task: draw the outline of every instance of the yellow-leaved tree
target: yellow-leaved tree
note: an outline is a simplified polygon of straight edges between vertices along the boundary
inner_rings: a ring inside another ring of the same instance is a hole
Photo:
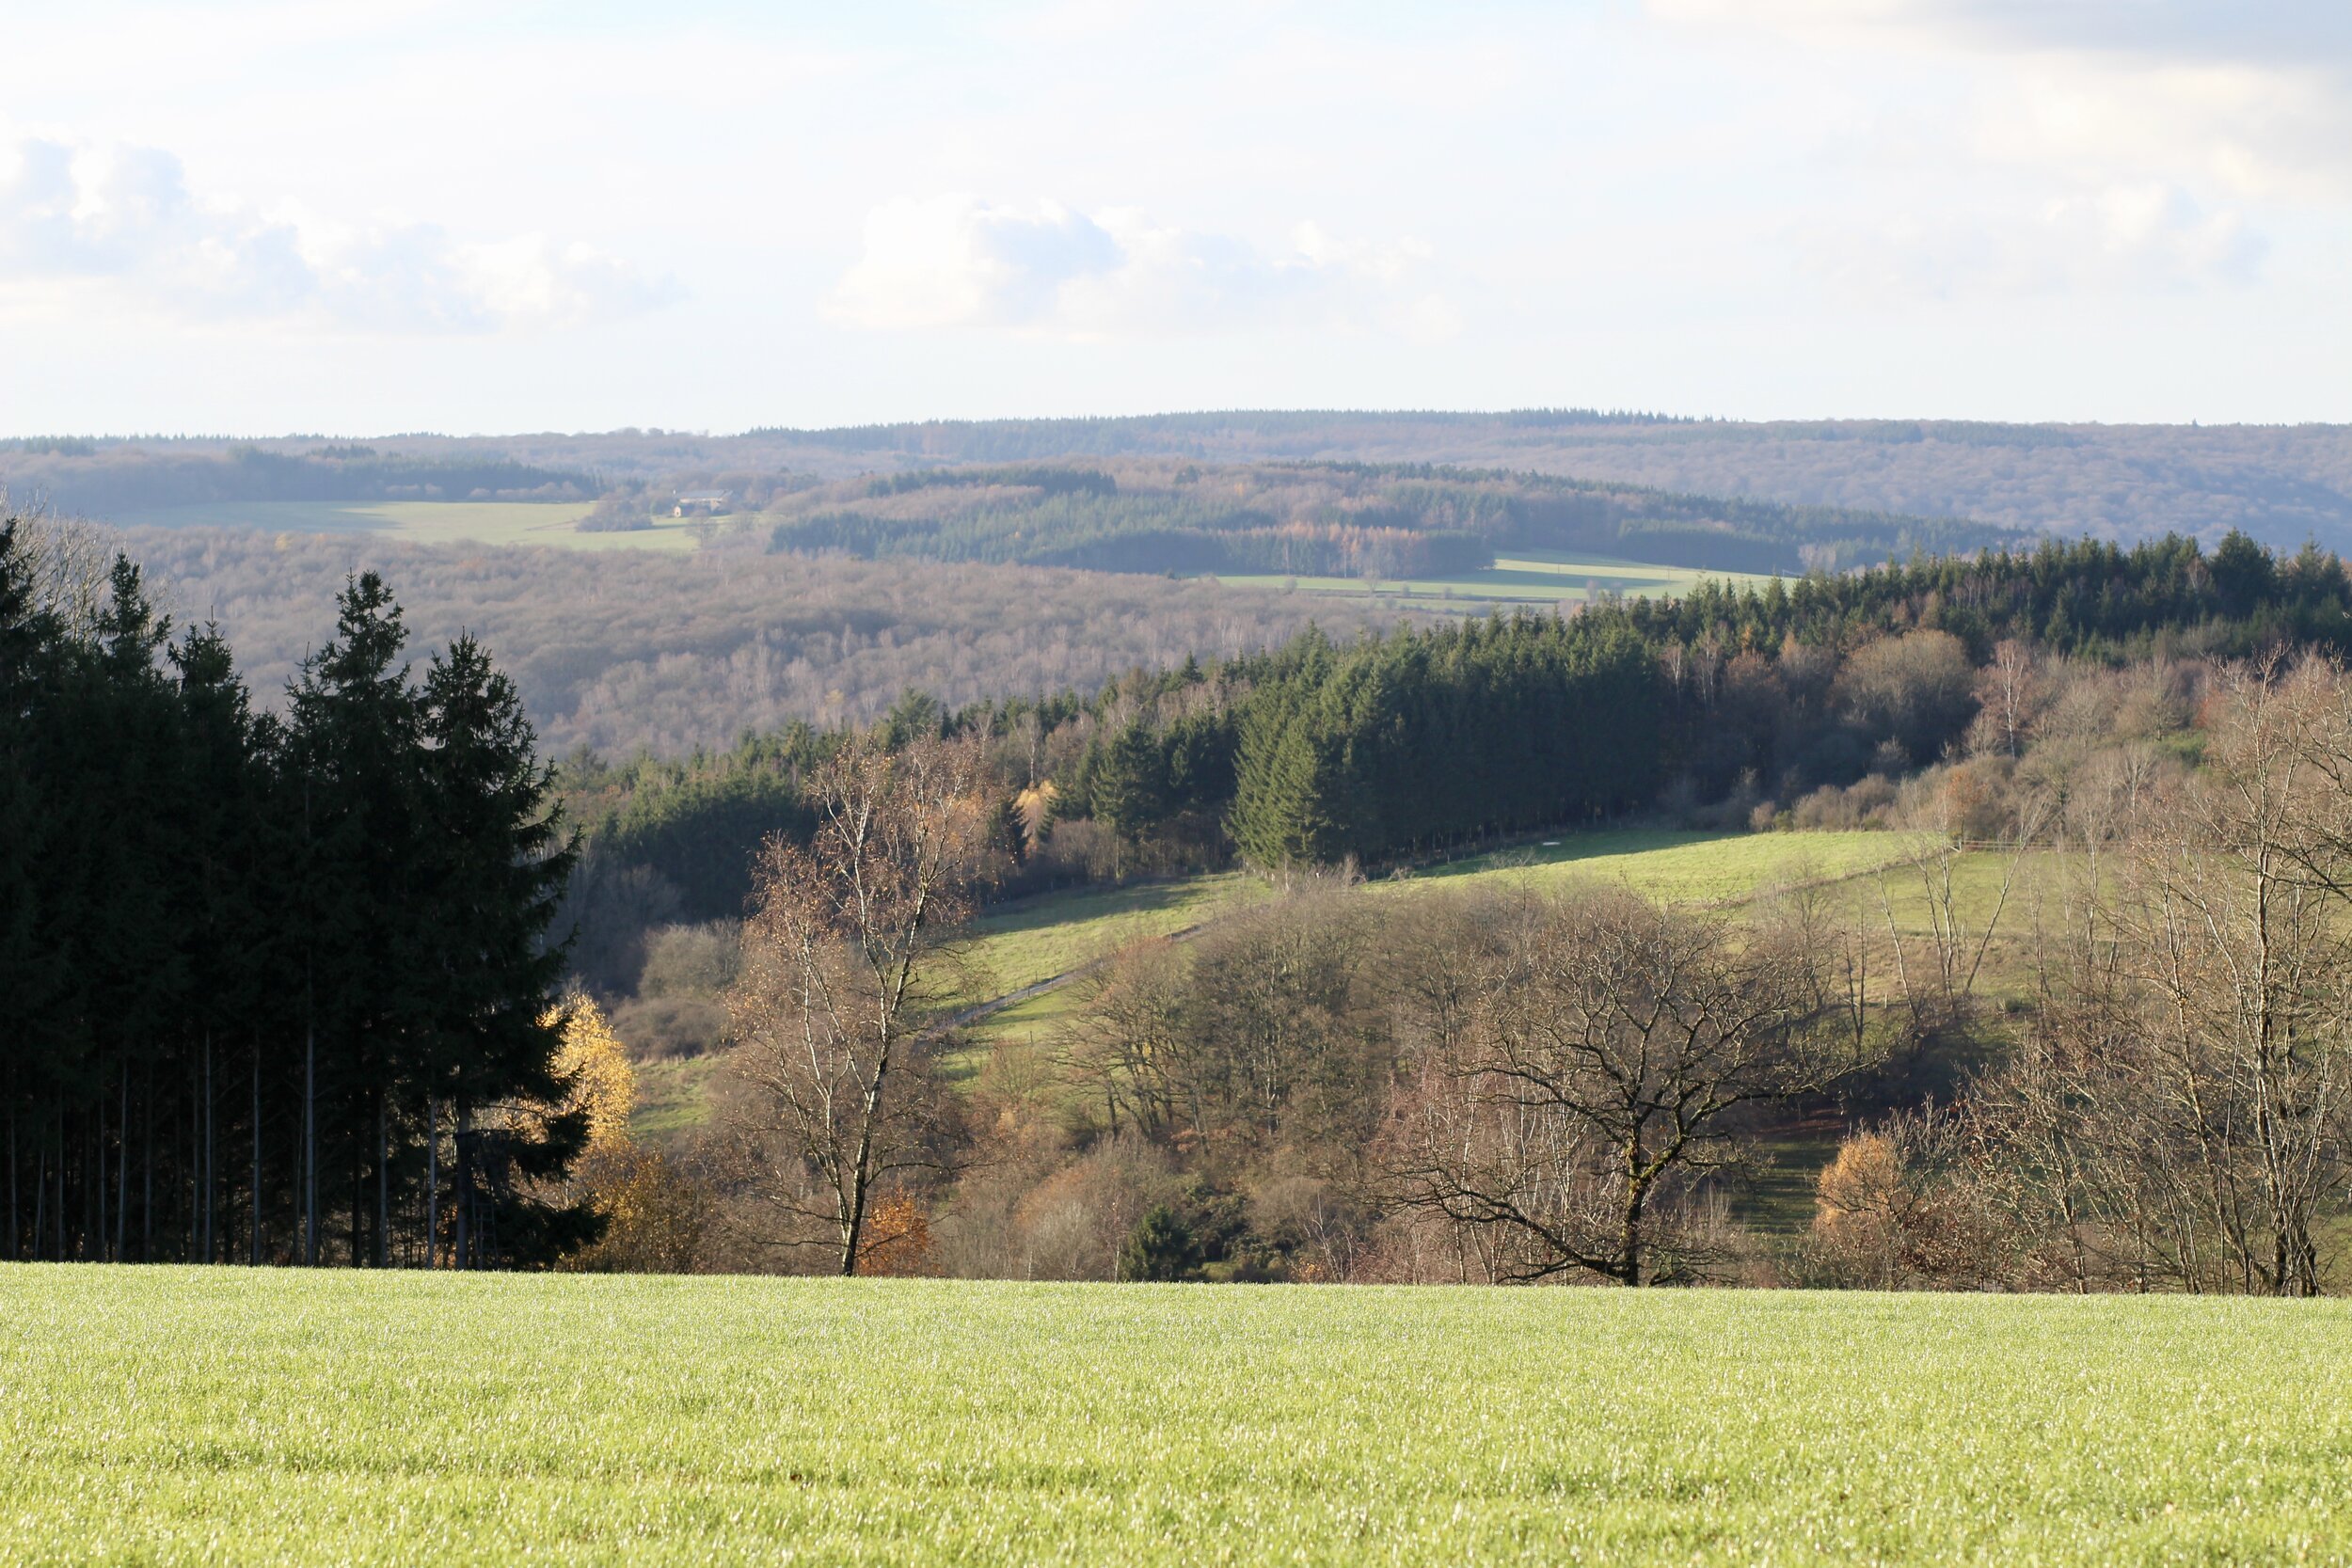
[[[568,1259],[566,1267],[587,1271],[683,1273],[695,1268],[709,1208],[706,1195],[662,1151],[641,1144],[628,1127],[636,1099],[636,1076],[626,1049],[593,999],[580,994],[567,1000],[568,1016],[559,1065],[575,1084],[567,1107],[587,1112],[591,1141],[573,1176],[607,1226],[599,1242]]]
[[[564,1109],[586,1111],[589,1119],[591,1151],[628,1141],[628,1124],[636,1098],[635,1073],[625,1048],[596,1002],[585,994],[567,998],[563,1044],[557,1059],[558,1069],[575,1085]]]

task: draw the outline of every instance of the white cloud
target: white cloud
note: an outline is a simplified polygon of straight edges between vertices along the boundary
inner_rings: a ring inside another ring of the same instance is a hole
[[[2248,286],[2256,281],[2267,245],[2234,211],[2204,211],[2181,188],[2141,182],[2050,199],[2036,213],[1986,220],[1953,216],[1897,218],[1872,230],[1846,233],[1815,242],[1809,255],[1814,269],[1844,284],[1877,292],[1937,296],[2062,294],[2079,291],[2176,292],[2210,286]]]
[[[1998,45],[2070,49],[2213,62],[2222,60],[2283,62],[2304,65],[2325,57],[2352,64],[2352,10],[2337,0],[1651,0],[1651,8],[1669,17],[1712,21],[1737,20],[1806,31],[1815,36],[1862,37],[1924,33]]]
[[[842,277],[828,304],[834,321],[877,331],[974,326],[1023,328],[1081,338],[1212,332],[1309,317],[1316,325],[1395,329],[1423,340],[1459,327],[1444,299],[1414,285],[1428,260],[1427,247],[1411,243],[1378,245],[1333,239],[1311,222],[1296,226],[1288,249],[1267,249],[1230,236],[1188,231],[1162,224],[1136,208],[1106,208],[1086,214],[1047,199],[1028,206],[999,204],[970,195],[898,198],[873,210],[865,221],[862,254]]]
[[[926,200],[901,198],[875,209],[866,217],[863,254],[842,277],[831,304],[835,318],[850,325],[891,330],[974,325],[1027,325],[1054,312],[1061,287],[1082,277],[1116,268],[1124,260],[1119,243],[1096,221],[1049,201],[1024,208],[992,204],[969,196],[946,196]]]
[[[2099,167],[2106,178],[2158,177],[2253,195],[2285,195],[2338,200],[2352,188],[2352,5],[2343,0],[1648,0],[1653,13],[1718,34],[1762,32],[1829,49],[1887,52],[1982,68],[1971,123],[1962,128],[1978,152],[2022,166]]]
[[[480,333],[509,327],[562,326],[636,314],[675,297],[675,285],[641,277],[621,261],[579,245],[559,245],[534,234],[488,242],[461,241],[428,224],[353,228],[272,217],[235,202],[202,200],[191,190],[177,158],[152,148],[86,148],[35,137],[22,141],[0,169],[0,300],[14,288],[67,283],[101,290],[167,316],[191,321],[286,318],[373,330]]]

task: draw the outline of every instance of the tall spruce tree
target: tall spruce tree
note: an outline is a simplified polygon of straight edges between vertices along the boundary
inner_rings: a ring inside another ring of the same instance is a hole
[[[6,1257],[36,1256],[46,1227],[35,1227],[32,1212],[45,1191],[51,1108],[60,1058],[56,1018],[64,975],[51,949],[58,934],[41,869],[52,848],[48,769],[41,752],[43,721],[50,716],[63,629],[39,601],[28,541],[17,517],[0,515],[0,1096],[6,1097],[8,1225]]]
[[[586,1112],[518,1117],[508,1106],[560,1101],[569,1086],[556,1069],[564,1027],[558,994],[564,972],[564,942],[548,937],[579,848],[551,802],[549,772],[536,758],[534,736],[514,687],[471,636],[461,636],[427,671],[422,694],[424,815],[432,829],[424,861],[437,918],[428,960],[437,1003],[419,1107],[435,1138],[446,1106],[454,1130],[454,1244],[458,1267],[543,1262],[594,1240],[602,1222],[584,1203],[566,1204],[544,1197],[587,1146]]]
[[[413,1050],[428,1030],[431,991],[419,967],[424,934],[437,919],[418,879],[425,835],[421,773],[421,708],[402,655],[406,637],[400,609],[378,575],[367,572],[351,580],[339,599],[337,637],[306,663],[292,693],[291,757],[299,801],[302,860],[297,910],[303,942],[302,1166],[297,1186],[303,1261],[321,1260],[326,1213],[337,1199],[346,1200],[345,1258],[354,1265],[383,1258],[392,1180],[390,1118]],[[372,1212],[376,1222],[373,1247],[363,1235]]]

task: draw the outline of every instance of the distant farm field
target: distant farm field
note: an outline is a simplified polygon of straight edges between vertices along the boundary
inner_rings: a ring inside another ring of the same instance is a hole
[[[12,1562],[2039,1562],[2342,1560],[2352,1552],[2352,1308],[2337,1302],[1434,1289],[1028,1285],[966,1282],[326,1274],[0,1265],[0,1559]]]
[[[159,508],[112,515],[110,521],[137,526],[255,528],[275,532],[313,533],[371,532],[421,545],[469,543],[500,545],[543,545],[575,548],[692,548],[698,532],[691,521],[666,519],[654,529],[631,531],[581,533],[573,525],[591,509],[588,502],[420,501],[354,502],[216,502]]]
[[[1771,579],[1763,575],[1687,568],[1562,552],[1518,550],[1498,557],[1493,567],[1441,578],[1372,580],[1360,578],[1265,574],[1219,576],[1227,584],[1283,588],[1314,594],[1397,600],[1400,606],[1428,610],[1479,612],[1500,607],[1582,603],[1601,594],[1657,598],[1681,596],[1706,579],[1760,586]]]

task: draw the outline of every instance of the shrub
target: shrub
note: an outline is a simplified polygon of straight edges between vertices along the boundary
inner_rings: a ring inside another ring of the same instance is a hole
[[[678,997],[717,998],[732,985],[740,967],[740,923],[724,920],[665,927],[650,934],[637,990],[641,997]]]
[[[694,997],[659,996],[640,999],[616,1008],[612,1016],[612,1026],[633,1059],[651,1060],[693,1056],[719,1049],[724,1042],[729,1021],[724,1008],[714,1001]]]
[[[1121,1247],[1118,1262],[1119,1278],[1123,1281],[1175,1281],[1191,1277],[1200,1265],[1199,1247],[1189,1227],[1171,1206],[1159,1204],[1143,1216]]]

